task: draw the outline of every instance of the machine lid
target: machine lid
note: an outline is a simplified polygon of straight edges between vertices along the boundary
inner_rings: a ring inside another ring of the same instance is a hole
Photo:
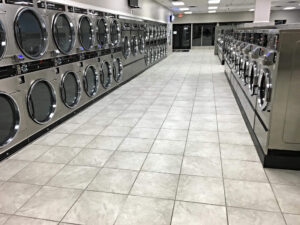
[[[111,84],[112,80],[112,69],[110,63],[106,61],[103,61],[101,65],[101,75],[100,77],[102,85],[106,90]]]
[[[45,22],[40,15],[36,13],[33,9],[29,8],[24,8],[20,10],[15,19],[14,26],[14,30],[16,39],[19,47],[24,54],[28,57],[32,59],[39,59],[44,55],[47,48],[48,42],[48,34]]]
[[[6,32],[4,27],[1,21],[0,22],[0,59],[2,58],[5,52],[7,44],[6,37]]]
[[[62,13],[58,13],[55,17],[53,24],[53,36],[56,44],[59,50],[64,54],[69,54],[72,50],[74,46],[75,42],[75,31],[74,26],[70,18],[66,14]]]
[[[3,147],[8,144],[13,140],[19,129],[20,121],[19,109],[16,103],[12,97],[2,92],[0,92],[0,103],[1,107],[0,114],[0,148]]]
[[[81,95],[81,90],[80,81],[77,75],[73,72],[66,72],[63,76],[62,80],[61,81],[61,96],[62,100],[67,107],[71,108],[75,107],[78,103],[80,99]]]
[[[28,93],[27,100],[27,105],[30,117],[37,123],[42,124],[44,124],[48,122],[54,115],[54,113],[56,109],[56,95],[53,86],[47,81],[43,79],[39,79],[34,82],[31,86]]]
[[[116,46],[120,44],[121,40],[121,30],[120,25],[118,21],[118,20],[114,19],[116,20],[113,20],[110,26],[111,27],[110,31],[111,37],[111,42],[113,46]]]
[[[116,82],[120,82],[122,78],[123,72],[123,65],[120,58],[116,58],[118,59],[115,59],[113,66],[113,76]]]
[[[125,59],[126,59],[130,56],[131,52],[131,48],[130,43],[128,36],[125,36],[123,40],[123,45],[122,52]]]
[[[93,44],[94,35],[93,34],[94,30],[93,29],[93,25],[91,19],[87,16],[82,16],[79,21],[79,39],[82,46],[85,50],[89,50],[92,48]]]
[[[84,75],[84,77],[83,82],[84,80],[84,86],[86,94],[91,97],[95,96],[97,94],[99,86],[99,75],[95,67],[91,65],[88,65],[86,69]]]
[[[271,77],[270,71],[267,69],[263,69],[261,72],[258,82],[258,103],[261,110],[264,111],[267,109],[271,101],[272,86]]]
[[[102,47],[108,44],[108,40],[109,32],[108,24],[106,18],[105,19],[104,17],[97,20],[97,37],[98,45],[99,43]]]

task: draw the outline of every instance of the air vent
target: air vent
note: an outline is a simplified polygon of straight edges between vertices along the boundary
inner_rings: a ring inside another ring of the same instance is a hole
[[[197,6],[189,6],[189,8],[195,8]]]
[[[297,3],[298,3],[298,1],[289,1],[286,3],[292,3],[290,4]]]
[[[274,8],[280,8],[284,6],[282,6],[274,6]]]

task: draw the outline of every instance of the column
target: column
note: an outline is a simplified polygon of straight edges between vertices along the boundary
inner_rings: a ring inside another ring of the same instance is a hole
[[[266,23],[270,22],[271,4],[271,0],[256,0],[255,10],[254,23]]]

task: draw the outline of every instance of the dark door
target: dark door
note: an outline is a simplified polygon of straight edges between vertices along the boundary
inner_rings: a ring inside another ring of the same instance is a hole
[[[174,24],[173,27],[173,49],[191,49],[191,24]]]
[[[215,26],[217,25],[213,24],[204,24],[203,27],[202,42],[202,46],[212,46],[214,45],[215,35]]]

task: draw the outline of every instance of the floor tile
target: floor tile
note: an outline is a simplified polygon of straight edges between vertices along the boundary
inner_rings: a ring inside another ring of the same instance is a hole
[[[170,140],[186,141],[187,135],[188,130],[184,130],[168,129],[161,129],[157,137],[157,139]]]
[[[253,145],[252,139],[248,133],[232,132],[219,132],[220,142],[222,144],[229,144],[246,145]]]
[[[42,185],[44,185],[64,167],[64,164],[58,164],[34,162],[30,164],[9,180],[19,182],[31,184]]]
[[[120,137],[124,137],[128,135],[128,134],[132,128],[130,127],[119,127],[109,126],[105,128],[101,133],[102,136]]]
[[[0,180],[5,181],[6,181],[12,177],[28,165],[31,162],[26,161],[12,160],[6,160],[0,163]]]
[[[188,141],[186,144],[185,155],[188,156],[210,157],[220,157],[220,151],[219,144],[217,143],[208,143],[196,141]]]
[[[37,161],[41,162],[56,163],[61,163],[66,164],[70,162],[82,149],[80,148],[64,147],[60,146],[56,146],[51,148],[50,149],[49,151],[48,151],[36,160]]]
[[[129,170],[113,169],[107,168],[103,168],[92,182],[88,187],[88,190],[99,191],[116,193],[125,194],[129,194],[129,192],[132,186],[135,181],[138,174],[138,172]]]
[[[229,225],[281,225],[285,225],[285,223],[283,217],[281,213],[271,212],[252,210],[243,209],[237,208],[232,208],[230,207],[226,210],[228,211],[228,215]]]
[[[225,180],[226,201],[228,206],[245,208],[252,209],[278,212],[279,208],[274,195],[271,188],[270,184],[266,183],[262,183],[245,181]]]
[[[221,157],[224,159],[234,159],[239,160],[256,161],[260,161],[258,155],[254,146],[252,145],[238,145],[226,144],[222,144],[220,145],[221,151]]]
[[[131,132],[130,132],[128,137],[135,138],[145,138],[152,139],[156,138],[158,131],[158,129],[150,128],[144,128],[136,127],[134,128],[133,128]]]
[[[94,167],[74,166],[66,166],[54,177],[47,183],[47,185],[52,186],[68,188],[81,189],[85,189],[92,180],[96,175],[99,169]]]
[[[215,133],[218,129],[217,124],[216,122],[204,121],[198,121],[192,120],[190,126],[190,130],[207,131],[215,131]]]
[[[80,190],[66,189],[51,187],[47,187],[45,186],[24,205],[16,214],[18,215],[36,218],[43,219],[47,219],[56,221],[60,221],[70,208],[79,196],[81,192]]]
[[[230,122],[218,122],[218,130],[222,132],[234,132],[238,131],[239,132],[243,132],[248,133],[248,130],[244,122],[243,121],[241,122],[234,122],[236,123]]]
[[[141,128],[155,128],[159,129],[162,126],[164,119],[146,119],[142,118],[136,125],[136,127]]]
[[[95,139],[90,142],[87,146],[87,148],[95,148],[105,150],[116,150],[120,144],[123,140],[123,138],[121,137],[113,137],[101,136],[97,136]]]
[[[180,129],[187,130],[189,127],[190,121],[186,120],[188,121],[169,120],[166,120],[162,126],[163,129]]]
[[[82,125],[72,133],[75,133],[73,134],[89,135],[98,135],[103,129],[104,131],[105,126],[98,126],[100,125],[95,126],[95,124],[91,124],[87,123]]]
[[[240,161],[238,160],[222,160],[224,178],[242,180],[254,181],[263,182],[268,182],[268,181],[261,163],[259,162]]]
[[[75,147],[80,147],[78,148],[84,147],[89,143],[95,138],[95,136],[89,135],[84,135],[74,134],[70,134],[70,135],[66,137],[61,141],[57,144],[58,146]]]
[[[300,171],[288,170],[272,169],[268,169],[266,168],[265,170],[268,177],[271,183],[278,184],[296,185],[300,185]]]
[[[275,195],[279,203],[280,209],[281,207],[282,212],[287,213],[296,214],[300,214],[300,188],[299,186],[279,185],[272,185],[275,193]]]
[[[134,127],[137,123],[139,119],[137,118],[118,118],[114,120],[111,124],[112,126],[123,127],[121,126],[130,127]]]
[[[4,225],[6,221],[7,221],[10,216],[11,215],[5,214],[0,214],[0,225]]]
[[[19,151],[19,152],[12,156],[11,159],[20,160],[33,161],[50,149],[50,146],[36,145],[30,145],[20,150]]]
[[[170,173],[179,174],[182,160],[182,156],[172,155],[153,154],[149,154],[146,160],[142,169],[142,170],[147,171],[157,172],[166,173]]]
[[[52,131],[50,132],[55,133],[61,133],[70,134],[74,132],[78,127],[80,127],[81,124],[71,123],[65,123],[61,125],[56,128]]]
[[[0,186],[0,213],[14,214],[20,207],[38,191],[40,187],[35,185],[17,183],[7,182]]]
[[[90,225],[100,224],[107,225],[113,225],[115,220],[126,200],[127,196],[115,194],[86,191],[79,199],[76,203],[71,209],[68,213],[63,220],[63,222]]]
[[[218,143],[219,141],[218,134],[217,132],[207,131],[191,131],[190,129],[188,136],[188,141],[196,141],[203,142]]]
[[[183,202],[178,201],[175,203],[175,207],[173,216],[172,221],[172,225],[197,225],[202,224],[217,225],[227,225],[226,212],[226,208],[222,206],[205,205],[203,204]]]
[[[151,139],[132,138],[131,138],[126,138],[119,147],[118,150],[120,151],[124,151],[141,152],[149,152],[153,143],[153,140]]]
[[[60,142],[60,141],[64,139],[69,135],[67,134],[60,134],[50,133],[43,136],[33,143],[33,144],[42,145],[46,145],[53,146]]]
[[[182,155],[184,151],[185,147],[185,141],[178,141],[160,140],[156,140],[153,145],[151,151],[151,153],[171,154],[175,154]]]
[[[140,170],[144,161],[146,158],[147,154],[145,153],[125,152],[118,152],[118,151],[114,153],[114,154],[105,165],[105,167],[123,169],[136,170]]]
[[[189,156],[185,156],[183,160],[182,169],[181,173],[187,175],[207,176],[210,177],[222,177],[221,159],[217,158],[197,157]]]
[[[17,216],[13,216],[4,224],[7,225],[56,225],[59,223],[55,222],[44,220],[29,218]]]
[[[166,200],[147,198],[135,196],[129,196],[125,204],[121,213],[118,217],[115,225],[142,225],[140,224],[147,225],[170,225],[172,210],[174,202],[170,200]]]
[[[132,195],[136,195],[148,197],[164,198],[169,199],[175,199],[175,195],[178,181],[179,177],[178,175],[168,174],[159,173],[147,172],[141,172],[138,176],[138,177],[132,189],[130,194]]]
[[[180,178],[176,199],[178,200],[203,203],[218,205],[225,205],[224,188],[222,179],[218,178],[204,177],[191,176],[181,175]]]
[[[284,214],[284,217],[287,223],[287,225],[300,225],[300,215]]]
[[[72,165],[92,166],[98,167],[102,167],[107,161],[111,156],[113,153],[112,151],[108,150],[89,149],[85,149],[79,153],[70,163]]]

